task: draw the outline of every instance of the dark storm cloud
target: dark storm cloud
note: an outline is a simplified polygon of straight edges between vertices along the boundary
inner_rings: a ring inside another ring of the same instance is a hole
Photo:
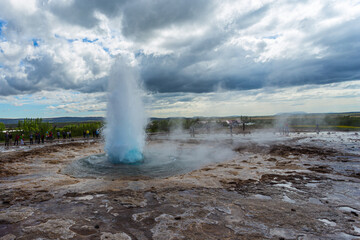
[[[355,26],[360,26],[360,19],[356,19],[354,20],[328,30],[324,32],[320,32],[311,39],[313,41],[317,44],[325,46],[327,49],[324,57],[320,58],[302,58],[292,61],[276,62],[275,69],[271,71],[272,75],[271,81],[275,84],[277,83],[276,79],[280,79],[279,85],[283,86],[309,84],[322,84],[353,80],[360,80],[360,32],[354,29]]]
[[[118,15],[119,10],[128,0],[121,1],[105,0],[81,0],[71,1],[70,3],[66,3],[58,1],[46,1],[41,2],[45,9],[48,9],[62,20],[70,24],[76,24],[87,28],[91,28],[95,26],[99,23],[99,19],[96,18],[95,13],[97,11],[106,15],[110,17],[114,17]]]
[[[145,0],[132,1],[126,0],[119,1],[107,0],[78,0],[68,3],[43,1],[43,5],[62,20],[72,24],[76,24],[88,28],[95,27],[99,22],[95,15],[97,11],[111,18],[122,16],[122,22],[123,34],[128,37],[133,37],[140,38],[144,37],[152,31],[158,29],[175,24],[187,23],[201,19],[211,12],[212,1],[204,0],[185,0],[181,1],[171,0],[155,0],[151,1]]]
[[[138,1],[133,1],[125,6],[123,10],[123,33],[125,36],[139,40],[149,37],[149,34],[154,30],[159,29],[173,25],[178,25],[200,21],[206,21],[207,17],[214,11],[212,2],[207,0],[185,0],[181,1],[171,0],[157,0],[153,1],[142,0]]]
[[[11,95],[25,93],[32,93],[43,90],[54,90],[59,89],[74,90],[86,93],[103,92],[107,90],[107,78],[96,78],[88,79],[86,82],[82,81],[74,81],[74,77],[67,73],[68,69],[68,65],[55,62],[52,56],[46,55],[32,59],[26,59],[21,63],[25,68],[26,77],[22,76],[7,76],[1,81],[0,95],[6,96]],[[93,69],[89,70],[93,72]]]
[[[29,71],[27,76],[27,82],[42,89],[46,89],[48,90],[61,88],[69,90],[75,90],[87,93],[96,92],[101,92],[106,90],[107,80],[106,78],[97,78],[89,79],[85,82],[81,81],[76,82],[71,74],[66,74],[68,66],[65,64],[60,64],[54,61],[54,59],[50,56],[45,55],[43,57],[26,61]],[[93,63],[89,63],[86,65],[93,65]],[[88,70],[92,71],[95,69],[91,68]]]
[[[222,68],[218,70],[215,69],[211,74],[207,74],[205,68],[203,74],[199,76],[184,74],[177,64],[169,66],[163,64],[166,60],[159,64],[159,60],[148,60],[144,65],[142,76],[149,90],[163,92],[195,92],[199,93],[206,92],[212,92],[219,86],[224,89],[229,90],[243,90],[256,89],[266,87],[281,87],[296,86],[310,84],[323,84],[360,79],[360,54],[353,52],[352,54],[346,55],[334,55],[325,59],[310,59],[286,61],[282,61],[278,60],[264,63],[253,63],[236,69],[236,62],[227,61],[228,65],[232,69],[227,72]]]
[[[0,78],[0,96],[4,96],[13,95],[20,93],[21,93],[21,92],[14,89],[13,87],[9,86],[8,81],[8,79],[2,78]]]
[[[256,89],[271,86],[283,87],[304,85],[309,84],[323,84],[360,79],[360,31],[354,30],[355,26],[360,26],[360,19],[354,20],[319,33],[310,36],[311,38],[306,40],[318,45],[324,46],[326,50],[323,56],[319,58],[305,54],[294,59],[276,59],[264,62],[245,61],[246,51],[238,52],[238,56],[235,56],[226,51],[215,53],[213,50],[217,47],[221,46],[221,40],[215,43],[203,41],[200,44],[194,43],[190,46],[188,51],[177,54],[163,56],[139,55],[143,69],[142,76],[150,90],[162,92],[211,92],[218,86],[230,90],[239,90]],[[203,62],[201,61],[217,61],[217,65],[214,69],[201,68],[197,68],[197,71],[184,73],[185,68]],[[197,48],[198,44],[202,48]]]
[[[12,95],[14,92],[19,93],[30,93],[42,90],[43,89],[53,89],[60,81],[56,74],[60,66],[56,66],[51,57],[45,56],[41,58],[31,59],[26,59],[21,62],[21,64],[25,69],[26,77],[22,75],[20,76],[16,75],[6,76],[4,77],[4,81],[1,88],[8,89],[8,88],[13,90],[9,92],[5,92],[1,95]]]

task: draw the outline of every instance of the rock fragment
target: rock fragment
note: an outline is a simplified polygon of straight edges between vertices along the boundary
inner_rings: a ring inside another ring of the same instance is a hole
[[[69,239],[74,237],[75,233],[74,232],[70,230],[70,228],[75,222],[71,220],[67,219],[66,220],[60,219],[51,219],[43,223],[33,226],[29,226],[24,228],[23,231],[30,234],[39,235],[51,239]]]
[[[0,211],[0,223],[16,223],[26,219],[34,213],[34,209],[30,207],[13,207],[6,209],[7,210]]]
[[[16,236],[12,234],[8,234],[0,238],[0,240],[15,240],[16,238]]]
[[[100,239],[103,240],[131,240],[131,237],[127,235],[128,234],[121,232],[123,233],[118,233],[114,234],[106,232],[103,232]]]

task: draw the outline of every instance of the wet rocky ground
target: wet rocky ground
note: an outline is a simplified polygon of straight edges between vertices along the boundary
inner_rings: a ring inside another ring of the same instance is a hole
[[[360,239],[360,136],[355,133],[338,133],[302,133],[283,136],[266,133],[256,133],[248,135],[222,136],[211,137],[198,135],[194,140],[183,137],[154,137],[150,143],[169,141],[179,144],[203,145],[210,142],[223,148],[232,149],[235,153],[231,158],[225,157],[221,162],[205,164],[199,169],[185,174],[162,178],[152,178],[140,176],[112,178],[79,178],[64,174],[63,169],[71,163],[82,157],[102,153],[104,144],[100,141],[79,141],[6,151],[0,152],[0,239],[202,239]]]

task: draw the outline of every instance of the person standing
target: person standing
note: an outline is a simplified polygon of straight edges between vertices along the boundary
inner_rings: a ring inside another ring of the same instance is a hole
[[[37,144],[40,144],[40,134],[38,131],[36,134],[36,140]]]
[[[44,145],[44,138],[45,138],[44,134],[41,134],[41,141]]]
[[[9,146],[9,134],[7,131],[5,134],[5,147],[8,146]]]
[[[15,137],[14,145],[19,145],[19,136],[17,133]]]
[[[12,143],[12,136],[13,138],[11,131],[9,134],[9,145],[13,144]]]
[[[24,134],[21,134],[20,137],[20,145],[25,145],[24,140]]]
[[[60,131],[57,131],[57,138],[59,141],[60,135]]]
[[[31,132],[29,137],[30,141],[30,145],[34,144],[33,143],[33,134]]]

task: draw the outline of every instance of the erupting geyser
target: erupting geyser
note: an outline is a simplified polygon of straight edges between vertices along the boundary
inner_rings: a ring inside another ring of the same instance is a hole
[[[106,139],[105,150],[111,163],[134,163],[141,162],[143,158],[143,154],[142,154],[145,142],[145,128],[147,120],[145,114],[144,108],[141,97],[141,89],[139,86],[139,76],[135,68],[128,65],[119,60],[113,67],[111,73],[109,80],[109,91],[107,109],[107,113],[105,133],[105,141]]]

